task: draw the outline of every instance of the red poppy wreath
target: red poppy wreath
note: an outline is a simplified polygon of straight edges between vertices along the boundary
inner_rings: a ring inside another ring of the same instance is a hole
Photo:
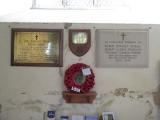
[[[94,79],[95,77],[93,71],[90,67],[90,66],[87,65],[82,63],[77,63],[72,65],[65,71],[64,85],[65,84],[67,88],[67,89],[73,92],[82,93],[90,92],[89,91],[92,87],[93,89],[93,87],[95,83]]]

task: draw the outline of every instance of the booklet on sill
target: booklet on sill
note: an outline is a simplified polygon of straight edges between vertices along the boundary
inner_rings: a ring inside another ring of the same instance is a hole
[[[102,115],[103,120],[115,120],[115,117],[113,112],[103,112]]]
[[[98,117],[95,115],[86,115],[85,118],[85,120],[98,120]]]
[[[84,116],[82,115],[72,115],[72,120],[84,120]]]

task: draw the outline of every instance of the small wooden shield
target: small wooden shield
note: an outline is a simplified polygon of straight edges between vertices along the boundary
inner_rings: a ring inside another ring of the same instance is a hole
[[[73,53],[76,55],[80,57],[81,56],[82,56],[88,52],[90,48],[91,44],[91,34],[89,29],[72,29],[70,30],[69,31],[69,45],[70,49],[72,52]]]

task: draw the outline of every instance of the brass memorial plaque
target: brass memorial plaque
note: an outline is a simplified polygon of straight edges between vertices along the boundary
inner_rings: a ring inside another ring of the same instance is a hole
[[[40,29],[12,29],[12,40],[11,59],[11,65],[20,66],[53,66],[55,67],[62,66],[62,47],[63,49],[62,40],[62,30],[41,29]]]

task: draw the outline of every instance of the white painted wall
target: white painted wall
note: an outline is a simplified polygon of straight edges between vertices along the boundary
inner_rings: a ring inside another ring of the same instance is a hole
[[[65,22],[78,23],[117,23],[146,24],[160,24],[160,16],[158,13],[160,10],[159,6],[160,2],[159,0],[108,0],[104,0],[108,2],[107,3],[103,10],[98,10],[85,10],[75,9],[77,10],[71,9],[67,10],[59,9],[61,10],[53,9],[31,9],[32,7],[32,1],[34,0],[1,0],[0,3],[0,22],[43,22],[48,23],[48,22],[52,23],[56,22],[57,23]],[[43,1],[47,4],[47,0],[40,0]],[[49,5],[50,7],[50,2]]]
[[[159,53],[160,49],[160,33],[160,25],[124,24],[72,24],[71,28],[84,28],[91,29],[92,35],[92,43],[90,51],[82,57],[78,57],[72,54],[68,46],[68,35],[63,23],[56,24],[48,23],[50,24],[34,23],[0,23],[0,92],[0,120],[43,120],[43,113],[48,110],[51,104],[57,109],[56,115],[58,120],[60,115],[84,114],[95,114],[99,115],[102,111],[113,111],[115,114],[117,120],[158,120],[158,107],[154,104],[152,96],[152,92],[156,91],[158,90],[160,75],[159,77],[160,69],[160,57]],[[95,29],[149,29],[149,67],[147,68],[102,68],[94,68],[95,62],[95,48],[94,33]],[[64,61],[64,67],[60,68],[46,67],[16,67],[10,66],[11,28],[33,28],[64,29]],[[93,104],[66,104],[62,97],[61,93],[64,89],[63,80],[63,76],[64,72],[68,66],[72,64],[79,62],[83,62],[87,64],[92,66],[96,76],[96,84],[93,89],[98,93],[97,97]]]

